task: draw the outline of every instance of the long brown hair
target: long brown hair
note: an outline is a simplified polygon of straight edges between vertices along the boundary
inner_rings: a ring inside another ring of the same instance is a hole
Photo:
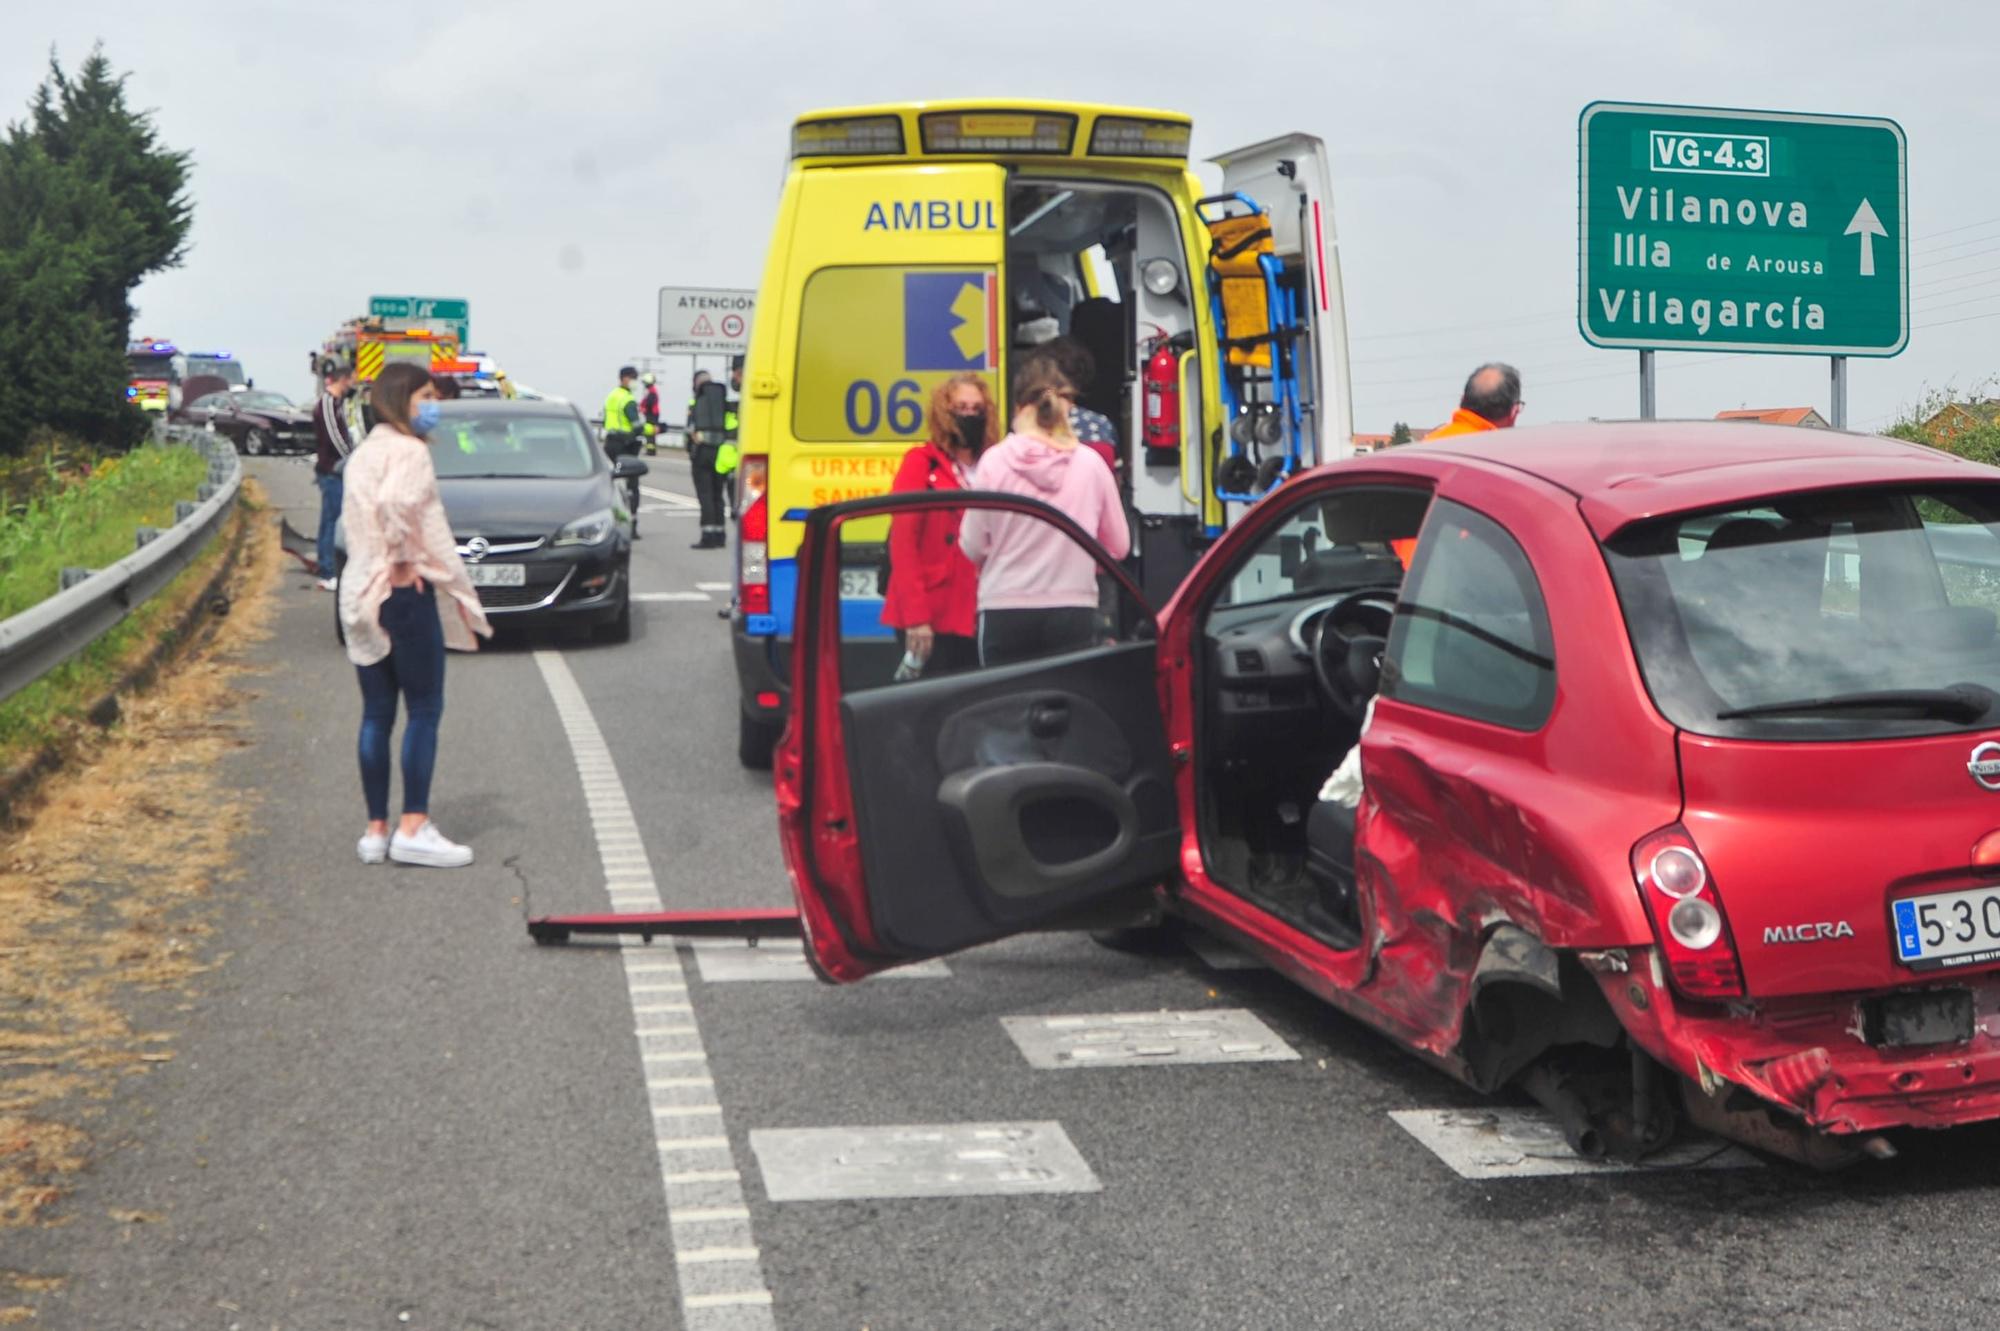
[[[958,387],[970,386],[978,390],[985,412],[985,434],[976,452],[992,445],[999,437],[999,415],[989,386],[984,376],[969,371],[952,375],[937,386],[930,398],[927,416],[929,441],[949,454],[952,448],[961,445],[953,421],[951,398]]]
[[[1024,358],[1016,370],[1012,383],[1012,395],[1017,410],[1034,409],[1033,423],[1047,435],[1069,434],[1068,415],[1058,400],[1059,395],[1075,400],[1076,386],[1051,357],[1031,355]]]
[[[428,369],[412,362],[398,361],[385,366],[373,383],[369,400],[378,420],[385,421],[405,433],[412,434],[410,399],[421,388],[432,382]]]

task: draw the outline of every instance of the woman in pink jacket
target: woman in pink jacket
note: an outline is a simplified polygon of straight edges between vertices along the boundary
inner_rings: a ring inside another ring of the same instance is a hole
[[[361,861],[455,868],[472,863],[472,849],[446,839],[428,817],[429,795],[442,707],[446,649],[477,650],[476,634],[491,637],[492,630],[467,575],[439,495],[426,437],[439,423],[437,392],[426,370],[407,362],[386,366],[372,387],[370,400],[378,421],[346,465],[343,519],[349,557],[340,579],[340,611],[349,658],[356,667],[364,706],[357,748],[369,823],[357,846]],[[408,713],[402,748],[404,812],[392,837],[388,823],[391,740],[400,694]]]
[[[960,542],[964,554],[979,569],[978,634],[981,665],[991,666],[1084,649],[1095,642],[1098,605],[1097,561],[1068,535],[1038,517],[974,507],[963,519]],[[1077,390],[1049,358],[1028,357],[1012,384],[1016,410],[1012,433],[981,456],[971,488],[1026,496],[1048,503],[1072,519],[1115,559],[1122,559],[1130,549],[1129,530],[1113,473],[1096,452],[1081,445],[1069,422]]]

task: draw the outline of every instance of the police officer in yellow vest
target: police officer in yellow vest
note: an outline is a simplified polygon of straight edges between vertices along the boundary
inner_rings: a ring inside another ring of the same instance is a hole
[[[603,422],[605,451],[615,461],[620,457],[637,454],[642,426],[639,406],[632,389],[639,377],[635,367],[625,366],[620,368],[618,386],[607,395],[604,404]],[[640,500],[638,479],[636,475],[627,479],[628,502],[633,524],[633,536],[637,538],[637,520]]]

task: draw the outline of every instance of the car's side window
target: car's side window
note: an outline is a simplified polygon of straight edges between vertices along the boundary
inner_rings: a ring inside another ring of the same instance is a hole
[[[946,493],[887,515],[856,514],[840,521],[838,588],[843,692],[848,692],[988,670],[1151,638],[1154,628],[1150,613],[1113,573],[1103,547],[1081,541],[1036,511]]]
[[[1547,719],[1555,697],[1555,661],[1545,602],[1529,561],[1514,539],[1496,522],[1462,505],[1439,499],[1431,508],[1391,631],[1382,680],[1382,695],[1433,709],[1522,730],[1535,730]]]

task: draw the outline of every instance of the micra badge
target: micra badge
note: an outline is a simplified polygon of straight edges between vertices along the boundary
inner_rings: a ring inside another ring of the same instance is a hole
[[[1767,926],[1763,932],[1763,941],[1766,945],[1819,942],[1841,938],[1851,938],[1856,935],[1850,924],[1844,920],[1831,922],[1811,922],[1791,925]]]

